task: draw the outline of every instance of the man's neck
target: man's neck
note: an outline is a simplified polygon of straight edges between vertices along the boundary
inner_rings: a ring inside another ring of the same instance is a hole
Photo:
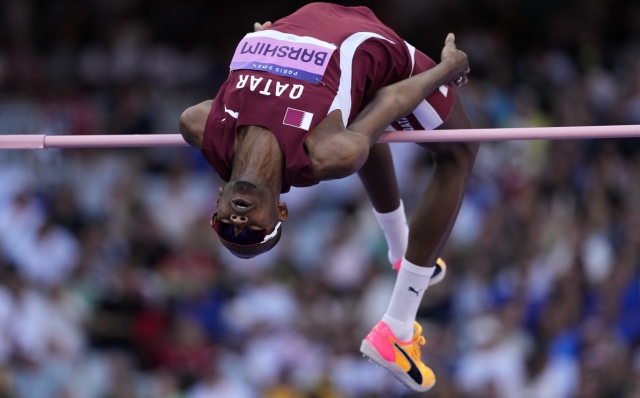
[[[231,180],[242,180],[258,184],[268,184],[272,189],[277,197],[280,193],[283,185],[284,163],[284,155],[274,135],[268,130],[259,126],[242,126],[238,128],[232,164]]]

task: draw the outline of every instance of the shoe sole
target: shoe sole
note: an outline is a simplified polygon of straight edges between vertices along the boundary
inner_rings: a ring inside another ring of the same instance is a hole
[[[431,386],[423,386],[418,384],[397,364],[386,361],[369,341],[363,340],[360,348],[360,352],[377,364],[388,370],[393,376],[410,389],[416,392],[425,392],[431,389],[435,385],[435,381]]]

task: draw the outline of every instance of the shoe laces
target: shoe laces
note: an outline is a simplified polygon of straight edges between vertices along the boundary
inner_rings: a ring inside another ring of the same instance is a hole
[[[415,340],[411,347],[411,353],[413,357],[419,360],[421,357],[421,351],[420,346],[425,345],[426,341],[422,333],[422,328],[416,321],[414,329],[415,330],[414,339]]]
[[[425,344],[425,339],[423,336],[419,336],[411,347],[412,355],[415,358],[420,359],[421,355],[421,351],[420,346],[426,345]]]

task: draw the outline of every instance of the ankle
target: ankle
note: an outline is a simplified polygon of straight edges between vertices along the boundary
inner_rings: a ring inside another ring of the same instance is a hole
[[[400,321],[386,314],[382,317],[382,320],[389,328],[395,337],[402,342],[409,342],[413,337],[413,322],[409,323]]]

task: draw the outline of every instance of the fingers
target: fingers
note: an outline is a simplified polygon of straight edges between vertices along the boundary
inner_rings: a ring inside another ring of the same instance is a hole
[[[458,75],[449,83],[456,87],[460,87],[468,83],[468,79],[467,74],[470,73],[470,70],[466,55],[462,51],[457,50],[455,42],[455,36],[453,33],[449,33],[445,40],[445,47],[443,50],[442,57],[443,61],[445,58],[455,65],[453,73]]]
[[[269,21],[268,21],[263,24],[257,23],[259,22],[254,23],[254,31],[257,32],[270,27],[273,24]]]
[[[455,45],[455,36],[453,33],[449,33],[446,38],[445,41],[445,46],[449,44],[451,44]]]
[[[470,68],[468,64],[467,65],[465,71],[460,75],[457,76],[451,83],[452,85],[456,87],[460,87],[468,83],[468,75],[470,72]]]
[[[460,87],[468,83],[468,79],[467,72],[459,76],[450,83],[451,84],[456,87]]]

